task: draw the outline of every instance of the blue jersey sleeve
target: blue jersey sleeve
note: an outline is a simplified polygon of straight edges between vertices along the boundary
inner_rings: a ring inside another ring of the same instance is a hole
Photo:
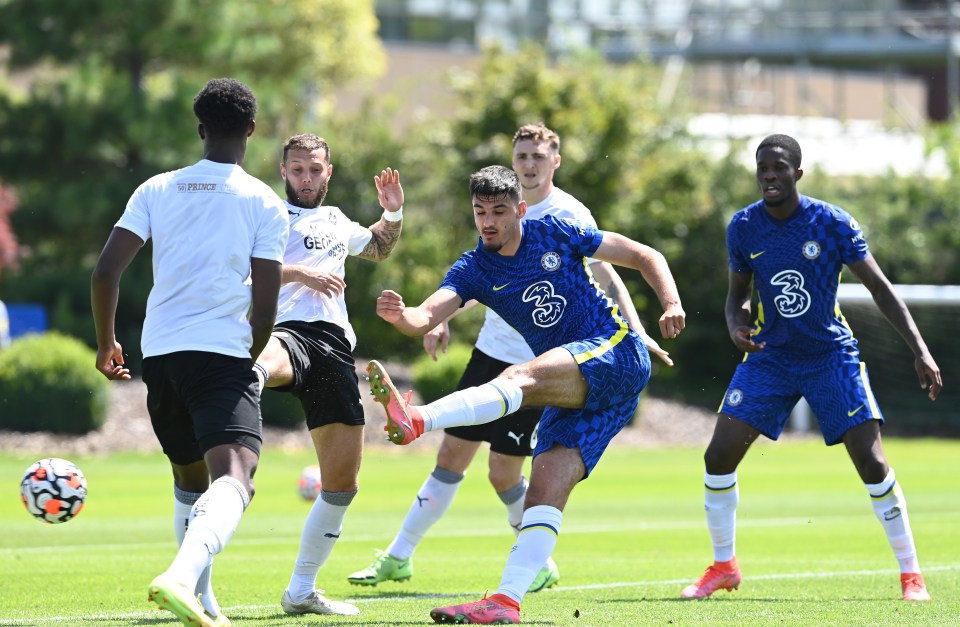
[[[837,232],[840,243],[839,247],[842,262],[848,265],[865,258],[869,252],[868,246],[863,232],[857,220],[845,211],[838,209],[838,219]]]
[[[574,220],[562,219],[551,216],[546,216],[541,220],[556,229],[555,240],[566,240],[570,250],[583,257],[591,257],[603,241],[603,231],[587,223]]]
[[[729,269],[734,272],[743,274],[752,272],[752,269],[747,258],[742,251],[740,244],[741,234],[742,212],[738,212],[728,225],[726,235],[726,245],[728,253],[728,259]]]
[[[477,276],[478,272],[476,266],[473,262],[473,253],[465,253],[458,259],[448,271],[438,289],[447,289],[456,293],[462,300],[461,307],[469,300],[477,299],[476,288],[480,283]]]

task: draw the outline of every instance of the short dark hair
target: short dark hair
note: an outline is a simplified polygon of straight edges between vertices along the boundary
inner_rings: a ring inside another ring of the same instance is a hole
[[[530,140],[539,142],[548,141],[554,150],[559,151],[560,145],[560,139],[558,134],[541,123],[535,124],[527,124],[520,127],[516,132],[513,138],[513,145],[516,145],[519,141]]]
[[[493,165],[486,167],[471,175],[470,180],[470,187],[471,197],[496,198],[505,196],[510,198],[515,204],[519,204],[521,197],[521,185],[519,177],[512,169],[498,165]]]
[[[755,155],[762,149],[768,147],[778,147],[784,150],[787,154],[788,160],[794,168],[799,169],[802,161],[802,153],[799,143],[793,138],[787,135],[781,134],[773,134],[763,139],[758,146]]]
[[[328,143],[322,138],[314,134],[299,134],[291,137],[286,141],[283,147],[283,162],[286,162],[289,150],[303,150],[311,152],[317,150],[323,150],[327,163],[330,164],[330,149]]]
[[[209,80],[194,99],[193,109],[196,116],[207,132],[215,136],[228,137],[236,137],[245,135],[251,123],[255,121],[257,110],[256,98],[251,89],[241,82],[231,78],[217,78]]]

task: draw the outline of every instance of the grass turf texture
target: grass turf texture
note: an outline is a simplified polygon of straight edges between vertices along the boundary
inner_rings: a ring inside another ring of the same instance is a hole
[[[678,599],[680,589],[699,575],[712,559],[702,506],[702,449],[610,449],[591,478],[576,489],[566,512],[555,557],[562,573],[559,587],[524,598],[522,622],[535,625],[960,625],[960,507],[955,496],[959,442],[888,439],[884,444],[908,499],[911,520],[933,603],[901,602],[897,566],[863,489],[842,447],[827,448],[817,441],[758,442],[740,468],[741,498],[738,519],[738,556],[745,576],[740,590],[700,602]],[[361,491],[348,512],[343,534],[317,583],[331,598],[350,601],[362,608],[359,617],[286,617],[278,604],[294,562],[302,524],[310,506],[295,491],[300,469],[313,461],[311,451],[289,453],[267,448],[256,477],[257,493],[229,547],[216,559],[213,583],[226,613],[237,626],[348,624],[373,625],[428,624],[430,608],[473,600],[496,588],[512,539],[503,507],[486,482],[485,459],[477,459],[448,514],[431,531],[415,555],[415,577],[407,583],[386,582],[375,588],[350,587],[345,576],[373,561],[373,548],[387,548],[419,486],[434,464],[434,450],[416,444],[403,448],[369,448],[361,472]],[[87,475],[89,494],[85,510],[74,520],[61,525],[40,524],[22,508],[17,490],[21,474],[34,459],[14,456],[0,458],[4,489],[0,493],[0,625],[178,625],[169,613],[153,610],[146,600],[146,585],[171,562],[175,549],[172,527],[172,479],[162,455],[122,455],[72,458]]]

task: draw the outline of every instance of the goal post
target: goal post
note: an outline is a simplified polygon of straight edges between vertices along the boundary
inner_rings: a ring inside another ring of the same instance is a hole
[[[861,283],[841,283],[837,292],[840,309],[858,341],[862,361],[868,365],[872,389],[886,420],[883,433],[916,436],[960,436],[960,285],[934,285],[900,284],[894,286],[895,292],[903,299],[940,369],[944,380],[944,388],[937,400],[932,402],[920,387],[914,367],[913,355],[903,339],[878,309],[869,291]],[[802,398],[790,417],[791,430],[801,432],[816,428],[815,421],[806,402]]]

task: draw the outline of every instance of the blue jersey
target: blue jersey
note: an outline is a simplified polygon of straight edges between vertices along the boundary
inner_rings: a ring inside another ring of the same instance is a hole
[[[759,301],[753,339],[790,354],[813,355],[839,350],[857,351],[856,341],[839,308],[837,292],[842,266],[864,259],[869,251],[861,227],[847,212],[826,202],[801,195],[798,209],[787,220],[776,220],[766,210],[761,200],[737,212],[728,226],[726,239],[730,270],[739,273],[751,273]]]
[[[465,303],[473,298],[492,309],[521,334],[536,355],[563,344],[601,336],[612,337],[626,332],[626,322],[619,316],[616,306],[604,295],[587,266],[587,259],[599,248],[604,232],[590,226],[546,216],[542,219],[523,221],[521,243],[515,255],[509,256],[485,251],[480,243],[475,250],[463,254],[448,272],[439,288],[455,291]]]

